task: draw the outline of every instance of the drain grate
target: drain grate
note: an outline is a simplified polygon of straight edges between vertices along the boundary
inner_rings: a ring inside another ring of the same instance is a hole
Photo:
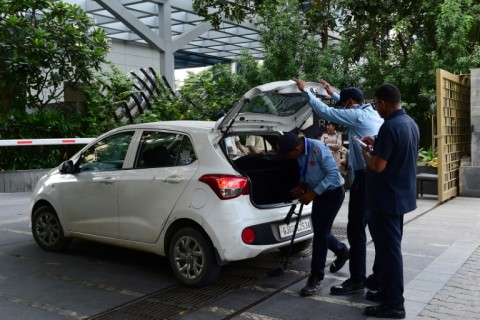
[[[147,320],[173,319],[186,313],[193,310],[186,310],[186,309],[176,305],[171,305],[164,303],[160,303],[156,301],[152,301],[149,299],[145,299],[140,302],[133,305],[115,309],[98,316],[89,319],[116,320],[120,319],[125,320],[138,320],[136,319]]]
[[[147,320],[176,319],[190,312],[197,310],[210,304],[226,295],[233,290],[246,286],[265,276],[265,271],[282,264],[285,260],[285,255],[278,251],[273,251],[268,253],[263,254],[256,258],[233,263],[223,269],[220,278],[212,285],[202,288],[191,288],[180,285],[175,285],[125,304],[90,318],[90,320],[115,320],[119,319],[128,320]],[[295,263],[311,256],[311,246],[298,254],[291,255],[290,261],[290,267]],[[346,226],[333,226],[332,232],[340,241],[346,238]]]
[[[347,227],[345,226],[341,226],[337,225],[332,227],[332,234],[340,240],[343,240],[347,238]]]

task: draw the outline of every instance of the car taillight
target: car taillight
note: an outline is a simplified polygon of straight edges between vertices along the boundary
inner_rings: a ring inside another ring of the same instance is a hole
[[[210,174],[202,176],[199,180],[209,185],[221,200],[232,199],[241,195],[242,194],[248,194],[249,192],[248,181],[245,177],[229,175]]]

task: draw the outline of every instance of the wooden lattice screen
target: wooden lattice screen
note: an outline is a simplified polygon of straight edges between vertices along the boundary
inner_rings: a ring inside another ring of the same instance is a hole
[[[462,156],[470,154],[471,143],[470,120],[470,82],[468,76],[463,76],[455,75],[441,69],[437,69],[436,77],[437,93],[437,134],[435,135],[438,148],[438,198],[440,203],[458,195],[459,191],[459,169]]]

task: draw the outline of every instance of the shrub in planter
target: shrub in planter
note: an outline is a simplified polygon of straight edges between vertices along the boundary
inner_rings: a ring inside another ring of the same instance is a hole
[[[78,116],[68,115],[57,110],[49,110],[30,114],[19,112],[12,112],[6,115],[0,115],[0,139],[32,139],[66,137],[74,137],[78,135],[80,130],[80,120]],[[36,145],[38,146],[28,146],[8,147],[0,148],[0,171],[52,168],[73,154],[82,147],[78,145],[50,146]]]

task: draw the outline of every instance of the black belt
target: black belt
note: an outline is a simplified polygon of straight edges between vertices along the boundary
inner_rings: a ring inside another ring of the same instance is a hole
[[[337,189],[341,189],[344,187],[342,186],[338,186],[340,187],[336,187],[332,189],[328,189],[324,191],[324,193],[327,192],[333,192],[339,190]]]

